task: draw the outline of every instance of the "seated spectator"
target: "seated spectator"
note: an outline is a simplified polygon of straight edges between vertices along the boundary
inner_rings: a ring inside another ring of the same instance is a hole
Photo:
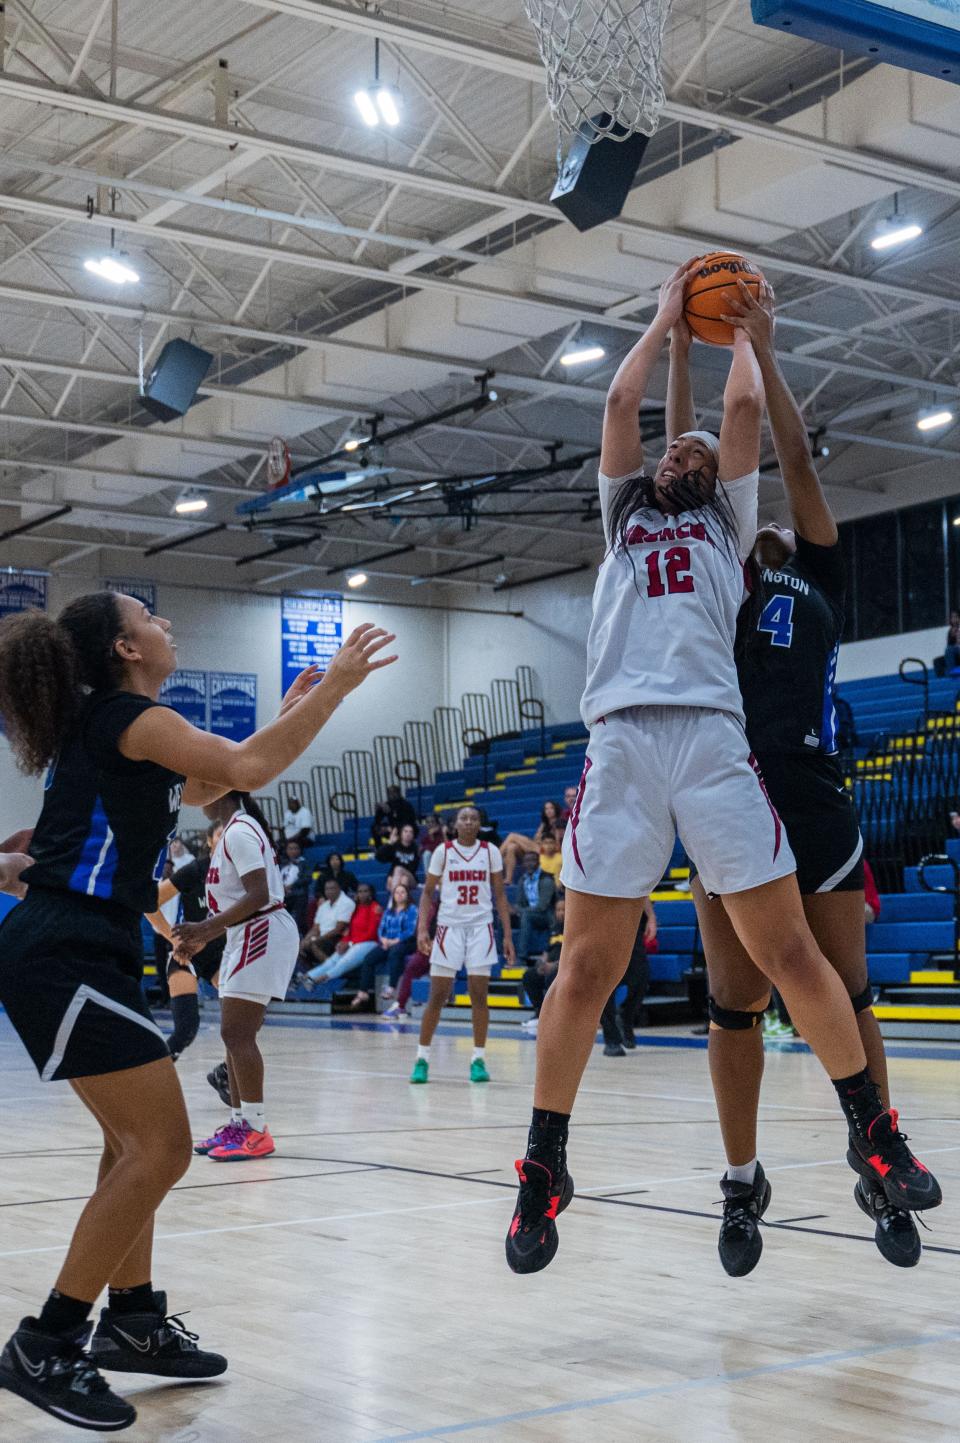
[[[504,865],[504,882],[506,886],[512,882],[517,863],[523,854],[529,852],[536,853],[542,841],[549,835],[558,843],[562,834],[561,817],[561,810],[556,802],[546,801],[542,809],[540,823],[532,838],[513,831],[509,833],[500,848]]]
[[[388,981],[381,995],[385,999],[392,999],[399,979],[404,969],[409,953],[416,950],[416,937],[418,909],[406,884],[398,881],[393,890],[388,907],[383,913],[380,923],[376,947],[365,957],[360,970],[359,989],[351,1004],[353,1008],[359,1009],[370,1001],[375,991],[377,971],[387,970]]]
[[[396,1000],[384,1011],[383,1017],[393,1020],[402,1020],[409,1017],[408,1005],[414,981],[428,974],[430,969],[430,956],[417,950],[407,955],[405,966],[397,987]],[[431,938],[435,934],[437,913],[439,906],[439,895],[435,894],[429,921],[429,931]]]
[[[420,849],[422,855],[427,855],[428,861],[436,847],[446,841],[447,833],[441,813],[435,812],[427,819],[420,831],[418,841]]]
[[[392,897],[393,891],[397,885],[405,885],[412,896],[417,884],[414,874],[405,865],[399,864],[392,868],[386,879],[385,886],[388,897]]]
[[[539,868],[555,880],[558,890],[562,890],[559,877],[562,866],[562,855],[559,842],[554,836],[547,835],[539,845]]]
[[[563,827],[565,829],[571,818],[576,804],[579,788],[573,784],[564,788],[564,804],[560,820]]]
[[[652,901],[646,898],[632,952],[623,977],[608,999],[602,1012],[600,1022],[604,1043],[604,1055],[620,1057],[636,1047],[635,1032],[649,985],[649,952],[657,950],[657,923]],[[616,1008],[616,993],[619,986],[626,986],[627,994],[621,1008]]]
[[[376,804],[373,825],[373,838],[376,843],[386,840],[392,830],[399,832],[408,823],[416,830],[417,824],[416,812],[413,806],[403,795],[401,788],[397,785],[388,786],[386,800]]]
[[[314,896],[323,896],[326,881],[332,879],[337,881],[342,891],[352,897],[356,895],[358,884],[358,879],[354,873],[345,868],[342,854],[333,850],[328,855],[325,862],[319,871],[314,874]]]
[[[416,828],[408,823],[399,829],[392,829],[386,841],[375,850],[375,857],[378,862],[386,863],[393,869],[399,865],[404,867],[415,875],[419,867],[420,851],[416,838]]]
[[[283,835],[286,840],[297,840],[302,847],[310,844],[313,835],[314,823],[311,811],[299,797],[291,796],[286,805],[283,822]]]
[[[879,918],[881,910],[881,902],[873,873],[868,861],[864,858],[864,886],[865,908],[865,924],[869,926]]]
[[[481,806],[477,808],[480,815],[480,825],[478,833],[479,839],[486,842],[490,845],[499,847],[502,841],[496,821],[490,819],[487,810]]]
[[[284,898],[286,907],[296,922],[301,935],[306,929],[306,913],[309,897],[311,870],[309,863],[303,856],[301,845],[296,839],[286,841],[284,852],[284,860],[281,866],[281,876],[284,887]]]
[[[375,898],[372,886],[368,883],[361,883],[358,888],[356,902],[345,931],[336,941],[328,958],[309,970],[303,978],[303,986],[310,992],[318,982],[335,980],[358,968],[370,952],[377,948],[382,909]]]
[[[949,673],[960,667],[960,612],[954,610],[950,612],[949,624],[943,657],[944,672]]]
[[[322,963],[328,959],[344,936],[355,909],[355,903],[341,889],[339,881],[330,876],[323,884],[324,900],[317,909],[312,926],[301,941],[300,954],[302,958]],[[302,980],[302,974],[298,974],[298,981]]]
[[[519,919],[519,934],[517,948],[518,961],[527,962],[532,954],[534,937],[537,932],[552,932],[554,924],[554,904],[556,897],[556,884],[554,878],[541,869],[538,854],[525,853],[522,860],[522,873],[519,884],[516,908]]]
[[[522,1005],[528,1000],[534,1015],[521,1023],[521,1029],[536,1036],[539,1017],[544,998],[557,974],[562,941],[565,911],[565,902],[562,896],[556,900],[554,912],[554,925],[557,930],[551,935],[547,949],[525,971],[519,987],[519,999]]]

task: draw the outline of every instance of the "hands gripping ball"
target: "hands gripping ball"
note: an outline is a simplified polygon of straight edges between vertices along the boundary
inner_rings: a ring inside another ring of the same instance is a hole
[[[684,315],[691,332],[699,339],[712,345],[731,346],[734,340],[734,328],[720,318],[730,311],[730,299],[739,299],[737,281],[741,279],[747,284],[755,299],[759,299],[764,277],[756,267],[742,256],[731,252],[719,251],[702,256],[699,265],[691,274],[684,289]]]

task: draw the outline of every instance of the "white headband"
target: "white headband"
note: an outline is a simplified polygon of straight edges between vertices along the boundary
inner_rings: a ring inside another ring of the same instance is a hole
[[[712,433],[704,430],[693,430],[684,433],[676,439],[690,438],[698,440],[710,450],[715,460],[719,463],[720,447],[719,438]]]

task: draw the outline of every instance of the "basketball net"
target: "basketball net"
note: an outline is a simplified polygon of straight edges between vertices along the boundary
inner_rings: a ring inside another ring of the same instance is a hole
[[[654,134],[665,99],[661,74],[662,43],[671,0],[523,0],[524,9],[537,34],[539,51],[547,73],[547,97],[558,129],[560,146],[577,132],[591,145],[602,139],[623,140],[635,133]]]
[[[288,482],[290,474],[291,464],[289,449],[283,438],[276,436],[271,440],[267,456],[266,471],[269,489],[274,489],[284,485]]]

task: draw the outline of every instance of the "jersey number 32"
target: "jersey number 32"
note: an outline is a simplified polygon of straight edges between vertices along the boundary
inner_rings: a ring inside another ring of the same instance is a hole
[[[758,624],[758,630],[769,635],[773,646],[784,648],[791,648],[794,626],[793,618],[794,604],[794,596],[778,594],[772,597],[765,606]]]

